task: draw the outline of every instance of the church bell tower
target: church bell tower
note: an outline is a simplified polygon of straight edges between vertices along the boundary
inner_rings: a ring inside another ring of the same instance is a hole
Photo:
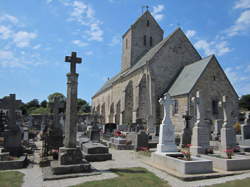
[[[148,10],[141,16],[137,20],[129,29],[123,36],[122,55],[121,71],[125,71],[130,68],[135,64],[137,63],[140,58],[144,55],[153,47],[161,41],[162,41],[164,32],[156,21]]]

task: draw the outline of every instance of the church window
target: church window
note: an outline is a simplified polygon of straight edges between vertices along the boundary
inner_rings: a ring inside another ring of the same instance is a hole
[[[144,46],[146,46],[146,35],[144,35]]]
[[[154,46],[153,45],[153,40],[151,35],[150,40],[150,47]]]
[[[148,19],[147,22],[147,27],[149,27],[149,23],[150,24]]]
[[[216,81],[216,77],[214,76],[213,75],[213,80]]]
[[[128,47],[128,41],[126,37],[125,44],[127,50]]]
[[[217,100],[213,100],[212,103],[212,111],[213,115],[217,115],[219,113],[218,102]]]
[[[174,102],[173,111],[173,115],[178,113],[178,108],[179,110],[178,104],[179,106],[178,101],[179,100],[175,100]]]

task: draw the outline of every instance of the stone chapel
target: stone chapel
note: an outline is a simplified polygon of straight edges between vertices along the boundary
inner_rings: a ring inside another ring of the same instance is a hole
[[[159,99],[167,92],[175,99],[175,103],[172,108],[171,117],[177,134],[181,132],[184,127],[184,120],[183,115],[188,114],[191,116],[189,128],[193,127],[195,111],[191,99],[195,94],[198,89],[203,92],[203,98],[205,105],[206,120],[212,125],[214,120],[223,119],[223,111],[219,104],[223,95],[228,96],[232,110],[231,121],[237,120],[238,114],[238,96],[236,92],[219,63],[214,55],[202,58],[182,30],[178,28],[171,34],[165,38],[163,36],[164,32],[148,10],[143,15],[136,20],[122,37],[123,41],[122,46],[121,71],[115,76],[107,81],[95,94],[92,98],[92,111],[102,116],[102,124],[110,123],[123,124],[143,123],[147,129],[151,130],[160,125],[163,115],[163,110],[159,103]]]

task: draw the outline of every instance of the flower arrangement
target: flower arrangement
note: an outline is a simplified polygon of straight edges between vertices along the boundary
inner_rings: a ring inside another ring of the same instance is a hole
[[[125,136],[121,131],[117,130],[115,131],[114,132],[114,136],[117,137],[125,137]]]
[[[190,150],[191,144],[186,144],[188,145],[185,145],[183,149],[182,148],[181,152],[184,156],[187,161],[191,161],[191,155]]]
[[[205,154],[213,154],[214,152],[212,147],[210,147],[205,150]]]
[[[226,153],[228,159],[232,159],[233,154],[234,152],[234,148],[230,149],[226,149],[224,152]]]

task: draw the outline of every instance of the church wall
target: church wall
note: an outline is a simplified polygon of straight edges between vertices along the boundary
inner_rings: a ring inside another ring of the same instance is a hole
[[[181,30],[177,30],[169,40],[167,44],[158,52],[152,60],[152,63],[150,64],[150,68],[152,76],[155,81],[156,93],[156,97],[159,97],[166,92],[178,75],[184,66],[192,63],[198,60],[200,60],[200,56],[196,50],[194,49],[192,45]]]
[[[171,118],[174,126],[175,126],[175,130],[176,134],[181,134],[182,130],[184,127],[184,120],[183,115],[185,115],[187,110],[188,110],[188,96],[186,95],[182,95],[184,96],[179,96],[173,97],[175,100],[176,104],[172,106],[172,114]],[[177,104],[177,108],[176,106]]]
[[[131,55],[131,46],[132,42],[131,44],[132,38],[132,30],[130,29],[123,38],[123,43],[122,48],[123,54],[122,52],[122,57],[121,70],[123,71],[129,68],[130,67]]]
[[[228,96],[229,102],[231,102],[233,111],[232,116],[230,122],[234,124],[236,122],[238,115],[238,98],[237,94],[236,94],[228,81],[224,72],[223,71],[216,62],[217,62],[215,58],[213,58],[212,61],[208,65],[205,71],[201,76],[197,83],[192,90],[190,94],[190,103],[192,97],[195,96],[195,92],[200,89],[203,93],[204,106],[205,114],[205,119],[211,120],[210,121],[210,125],[212,125],[212,120],[219,119],[223,119],[223,112],[221,107],[218,107],[218,114],[213,114],[213,108],[212,101],[220,101],[222,100],[222,96],[224,95]],[[194,115],[194,108],[192,104],[190,107],[191,115]],[[190,121],[193,125],[194,121],[194,120]]]

